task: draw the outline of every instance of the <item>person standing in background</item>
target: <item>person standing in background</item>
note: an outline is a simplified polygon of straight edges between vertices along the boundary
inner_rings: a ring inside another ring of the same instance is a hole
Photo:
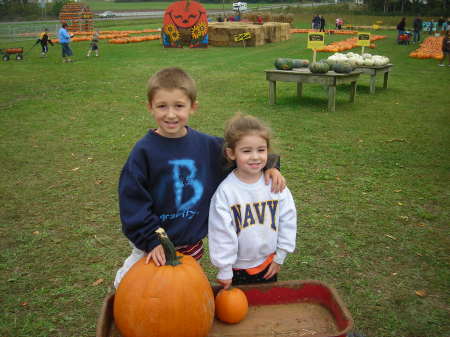
[[[450,30],[446,30],[444,38],[442,42],[442,47],[443,57],[440,62],[439,65],[440,66],[444,66],[444,62],[446,58],[447,60],[447,65],[450,66],[450,40],[449,36],[450,34]]]
[[[321,15],[320,18],[320,30],[318,31],[322,32],[325,32],[325,19],[323,15]]]
[[[413,22],[413,43],[417,43],[420,42],[420,33],[422,29],[423,23],[422,19],[421,19],[420,15],[418,16],[417,16]]]
[[[406,25],[406,19],[404,16],[398,24],[396,28],[398,32],[397,38],[397,42],[400,43],[400,36],[404,33]]]
[[[62,52],[63,62],[72,62],[71,55],[72,57],[73,53],[69,45],[73,36],[74,35],[70,35],[67,29],[68,27],[67,23],[63,23],[62,26],[58,32],[58,38],[62,48]]]

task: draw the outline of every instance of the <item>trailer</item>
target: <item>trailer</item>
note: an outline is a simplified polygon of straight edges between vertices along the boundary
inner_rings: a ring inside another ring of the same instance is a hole
[[[358,336],[352,332],[353,322],[351,315],[335,289],[320,281],[314,280],[303,281],[297,280],[295,281],[282,281],[271,283],[248,285],[240,285],[239,287],[246,294],[249,305],[249,310],[246,318],[238,324],[225,324],[216,319],[207,337],[271,337],[275,336],[292,337],[345,337]],[[121,335],[114,325],[113,309],[114,303],[114,292],[105,298],[97,323],[96,337],[120,337]],[[221,288],[214,284],[212,288],[215,295]],[[151,331],[148,336],[153,336]]]
[[[0,54],[2,54],[2,60],[5,61],[9,61],[9,60],[11,57],[11,55],[16,55],[16,60],[23,60],[23,51],[24,53],[23,47],[18,47],[20,48],[10,48],[0,49]]]

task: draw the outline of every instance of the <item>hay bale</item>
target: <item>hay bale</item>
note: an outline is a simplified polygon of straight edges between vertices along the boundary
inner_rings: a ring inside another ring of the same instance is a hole
[[[259,46],[268,43],[278,42],[286,40],[290,38],[289,30],[291,26],[287,23],[268,22],[261,25],[245,22],[214,22],[209,24],[208,31],[209,45],[216,46],[230,46],[243,47],[244,45],[242,41],[237,42],[234,40],[234,36],[247,32],[251,33],[252,38],[245,41],[245,46]]]
[[[208,32],[209,44],[213,46],[234,46],[243,47],[244,45],[242,41],[236,42],[234,39],[235,35],[237,35],[248,32],[251,34],[251,38],[245,41],[245,46],[258,46],[264,44],[264,33],[261,25],[255,25],[250,23],[238,22],[223,22],[219,23],[210,23],[208,28]]]

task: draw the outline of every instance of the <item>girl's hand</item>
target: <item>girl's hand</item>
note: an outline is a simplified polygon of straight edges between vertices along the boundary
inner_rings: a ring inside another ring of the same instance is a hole
[[[161,244],[155,247],[149,252],[145,263],[148,264],[152,259],[156,266],[164,266],[166,262],[166,260],[164,250]]]
[[[224,289],[226,289],[230,288],[232,283],[232,279],[224,280],[217,279],[218,283],[224,287]]]
[[[264,177],[266,185],[268,185],[272,180],[272,184],[271,191],[274,193],[279,193],[283,191],[285,189],[286,185],[286,180],[282,175],[278,169],[274,168],[271,168],[264,171]]]
[[[272,277],[277,274],[280,270],[281,267],[278,263],[274,262],[273,261],[269,267],[268,271],[266,273],[263,277],[264,279],[268,279]]]

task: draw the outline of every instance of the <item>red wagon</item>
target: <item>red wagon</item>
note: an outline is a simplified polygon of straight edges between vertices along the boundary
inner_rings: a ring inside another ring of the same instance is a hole
[[[249,311],[247,316],[240,324],[229,325],[215,320],[208,337],[270,337],[274,336],[293,337],[348,337],[353,327],[353,319],[335,289],[319,281],[312,280],[308,281],[285,281],[264,284],[239,286],[246,294],[249,304]],[[115,329],[113,316],[114,294],[110,294],[106,297],[98,320],[96,337],[121,337],[120,333]],[[213,286],[214,294],[218,291],[219,287]]]
[[[12,48],[0,49],[0,53],[2,54],[2,60],[5,61],[9,61],[10,57],[10,55],[16,55],[16,60],[23,60],[23,51],[24,51],[22,47],[18,48]]]

